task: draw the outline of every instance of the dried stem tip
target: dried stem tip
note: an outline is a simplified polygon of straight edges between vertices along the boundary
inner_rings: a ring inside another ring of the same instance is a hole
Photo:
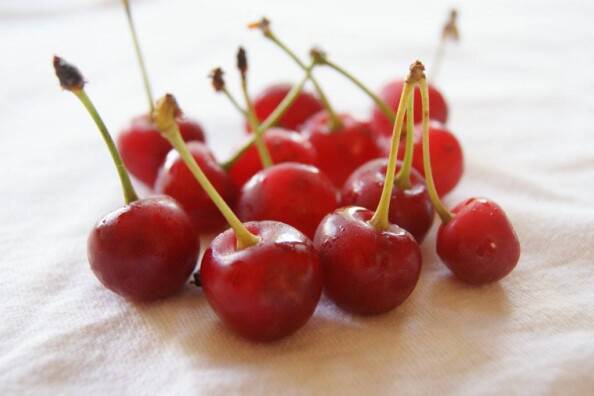
[[[236,57],[236,61],[237,67],[241,74],[241,78],[245,78],[247,72],[248,66],[247,58],[245,49],[243,47],[239,47],[237,53]]]
[[[260,21],[254,22],[248,24],[248,28],[253,29],[260,29],[264,35],[270,35],[271,33],[270,24],[270,20],[265,17],[262,17]]]
[[[224,73],[222,69],[220,67],[216,67],[218,68],[213,69],[209,75],[211,79],[212,85],[214,89],[216,92],[220,92],[224,90],[225,88],[225,82],[223,77]]]
[[[176,123],[175,119],[181,114],[181,111],[174,96],[171,94],[167,94],[157,101],[153,114],[153,119],[158,129],[162,131],[168,131]]]
[[[442,32],[442,39],[451,39],[454,41],[458,41],[460,37],[459,32],[457,25],[457,18],[458,14],[456,9],[452,9],[448,20],[444,26]]]
[[[425,73],[425,68],[423,64],[418,60],[411,64],[409,69],[409,73],[406,79],[407,82],[411,84],[415,83],[421,80],[426,78]]]
[[[78,69],[74,65],[70,64],[63,59],[55,55],[53,59],[53,64],[55,71],[57,77],[58,77],[61,87],[66,90],[72,91],[84,89],[83,88],[85,84],[84,78]]]
[[[318,48],[315,47],[310,50],[310,56],[315,65],[316,64],[321,65],[326,63],[327,61],[327,56],[326,52]]]

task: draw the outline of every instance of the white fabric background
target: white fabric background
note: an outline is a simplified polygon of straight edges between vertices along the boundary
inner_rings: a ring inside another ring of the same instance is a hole
[[[348,316],[324,299],[309,323],[293,337],[271,345],[253,345],[224,329],[198,290],[190,286],[180,295],[152,305],[132,305],[101,287],[88,268],[86,249],[87,232],[100,217],[123,203],[111,161],[92,122],[72,94],[60,92],[49,61],[54,52],[77,64],[89,80],[88,91],[114,134],[134,115],[145,110],[145,102],[122,10],[115,1],[3,1],[0,5],[0,197],[0,394],[15,394],[444,394],[594,394],[594,143],[593,132],[594,3],[585,1],[458,1],[463,42],[449,48],[438,83],[448,98],[451,112],[450,127],[459,136],[465,150],[467,170],[459,187],[446,199],[449,205],[474,194],[490,197],[502,205],[514,223],[522,244],[522,257],[516,270],[501,283],[481,288],[468,287],[453,279],[434,254],[434,233],[423,244],[424,268],[416,290],[404,305],[387,315],[365,319]],[[438,1],[203,1],[134,1],[134,11],[156,94],[173,91],[188,114],[200,118],[218,155],[223,159],[242,137],[241,122],[225,99],[212,93],[206,75],[218,63],[228,69],[228,84],[235,89],[234,54],[239,43],[249,50],[253,91],[277,80],[296,80],[302,76],[293,64],[257,33],[246,30],[244,24],[265,14],[272,18],[276,32],[303,54],[313,42],[322,46],[336,59],[374,87],[405,73],[407,65],[417,57],[430,63],[438,33],[450,3]],[[370,102],[342,78],[324,70],[317,73],[338,108],[367,116]]]

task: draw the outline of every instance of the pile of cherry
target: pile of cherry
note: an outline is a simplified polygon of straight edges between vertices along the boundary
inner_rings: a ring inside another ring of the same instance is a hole
[[[216,91],[225,95],[245,119],[250,139],[229,161],[220,164],[207,146],[201,125],[183,116],[174,97],[169,94],[154,103],[127,1],[124,1],[150,104],[150,112],[134,119],[130,127],[120,133],[117,147],[84,89],[84,79],[78,69],[55,56],[53,62],[61,86],[77,95],[97,125],[115,162],[127,204],[102,218],[92,230],[88,240],[88,256],[91,268],[105,287],[132,301],[150,301],[167,297],[182,289],[196,268],[200,250],[200,236],[227,229],[214,238],[204,254],[195,280],[220,318],[232,329],[250,340],[273,340],[289,335],[304,325],[314,312],[322,291],[342,309],[362,316],[389,312],[408,298],[419,280],[422,258],[419,246],[432,226],[436,211],[441,221],[436,238],[437,255],[458,279],[478,286],[502,279],[517,265],[521,245],[505,213],[495,202],[484,198],[469,198],[450,210],[440,200],[459,183],[463,172],[463,153],[455,135],[444,126],[449,112],[442,94],[427,82],[424,66],[418,61],[412,64],[406,78],[388,83],[377,96],[320,50],[312,50],[310,63],[303,62],[272,32],[268,19],[251,25],[293,58],[305,71],[301,80],[293,85],[274,85],[252,100],[248,92],[248,65],[245,51],[240,47],[237,56],[243,104],[229,92],[219,67],[210,75]],[[369,122],[335,111],[311,71],[325,65],[346,76],[371,97],[375,105]],[[128,172],[154,190],[155,196],[139,199],[132,185]],[[453,16],[444,30],[444,36],[456,33]],[[308,80],[314,85],[315,94],[303,89]]]

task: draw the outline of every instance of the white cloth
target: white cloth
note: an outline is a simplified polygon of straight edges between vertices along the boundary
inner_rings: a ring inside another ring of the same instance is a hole
[[[449,46],[438,83],[450,102],[450,128],[459,136],[466,154],[466,171],[459,187],[446,200],[451,205],[469,196],[488,196],[504,206],[520,237],[523,255],[516,270],[501,283],[479,288],[465,286],[453,279],[434,253],[434,229],[423,245],[424,264],[420,282],[408,301],[390,314],[364,319],[344,314],[324,299],[308,324],[294,336],[270,345],[248,343],[222,326],[200,292],[190,285],[178,296],[150,305],[133,305],[104,289],[92,275],[86,259],[86,237],[95,220],[123,203],[111,161],[92,122],[72,95],[59,90],[49,59],[56,52],[79,66],[89,81],[88,91],[114,134],[133,116],[144,110],[145,101],[124,17],[117,1],[7,1],[0,5],[0,69],[0,197],[0,394],[115,394],[340,394],[479,394],[590,395],[594,393],[594,163],[592,117],[594,111],[593,2],[515,1],[490,2],[458,1],[462,42]],[[336,60],[374,87],[405,74],[407,65],[417,57],[430,64],[439,29],[447,13],[444,2],[244,1],[188,2],[175,0],[132,2],[155,93],[174,92],[185,111],[202,122],[219,157],[225,158],[242,135],[242,121],[225,99],[212,93],[206,74],[219,64],[226,68],[229,87],[238,92],[233,59],[237,44],[246,45],[251,65],[250,83],[254,92],[277,80],[297,81],[302,74],[284,55],[244,24],[266,13],[279,35],[304,55],[311,44],[319,44]],[[337,108],[367,117],[370,101],[339,76],[322,69],[317,74]]]

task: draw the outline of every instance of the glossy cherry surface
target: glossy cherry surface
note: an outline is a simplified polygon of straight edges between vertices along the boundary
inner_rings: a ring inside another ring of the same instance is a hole
[[[317,158],[315,150],[310,142],[297,132],[279,128],[273,128],[265,132],[263,138],[266,146],[270,153],[273,163],[294,162],[309,164],[314,164]],[[262,169],[262,163],[255,145],[252,145],[245,153],[241,155],[233,165],[229,169],[229,174],[235,183],[239,188],[245,184],[252,176]]]
[[[384,313],[400,305],[412,292],[419,278],[421,266],[421,254],[418,244],[410,233],[396,225],[390,225],[386,231],[380,231],[368,223],[374,213],[364,208],[356,207],[341,208],[326,216],[319,226],[314,239],[314,245],[319,252],[326,294],[339,306],[348,311],[363,315],[370,315]]]
[[[415,170],[411,169],[410,179],[411,187],[405,190],[400,189],[395,181],[390,202],[389,221],[403,228],[412,234],[419,244],[423,241],[433,222],[435,213],[427,191],[424,178]],[[363,165],[354,171],[344,184],[341,194],[341,206],[358,206],[373,210],[378,206],[382,192],[388,163],[387,159],[375,159]],[[399,162],[397,171],[401,166]]]
[[[246,223],[247,228],[262,239],[256,245],[237,251],[235,233],[231,230],[227,230],[215,238],[204,255],[200,270],[200,278],[205,296],[217,314],[228,326],[241,335],[249,339],[259,341],[269,341],[281,338],[294,332],[304,325],[311,316],[319,300],[322,287],[322,277],[317,253],[309,239],[296,229],[285,224],[272,221]]]
[[[336,186],[340,188],[348,177],[356,168],[370,160],[382,156],[368,123],[358,121],[346,114],[339,115],[342,125],[339,129],[331,130],[329,124],[329,116],[326,110],[318,113],[308,120],[304,126],[302,132],[315,148],[317,155],[317,167],[328,176]]]
[[[448,117],[448,106],[442,94],[433,86],[429,84],[430,119],[446,124]],[[378,95],[391,109],[397,109],[404,84],[401,79],[387,84],[381,90]],[[372,130],[381,136],[391,136],[393,127],[393,123],[385,116],[377,106],[373,106],[370,123]],[[418,87],[414,94],[414,122],[419,123],[422,119],[422,109],[421,96]]]
[[[291,130],[296,130],[310,117],[323,109],[323,104],[316,96],[306,91],[301,91],[295,101],[287,110],[276,125]],[[292,88],[292,84],[286,84],[283,83],[270,86],[254,98],[253,103],[256,116],[262,122],[271,114],[282,101]],[[249,131],[249,126],[246,126]]]
[[[106,215],[91,231],[88,241],[88,257],[92,270],[104,286],[127,299],[135,301],[149,301],[166,297],[180,290],[184,285],[196,266],[199,252],[199,241],[186,214],[174,200],[168,197],[154,197],[135,201]]]
[[[150,119],[149,115],[143,115],[133,119],[129,127],[120,132],[117,141],[118,149],[122,157],[124,164],[131,174],[148,186],[153,187],[159,170],[167,154],[171,150],[171,145],[163,138]],[[180,131],[185,141],[196,141],[205,142],[205,137],[202,128],[198,123],[190,119],[180,116],[177,120]]]
[[[323,217],[338,207],[339,201],[339,192],[328,178],[318,168],[308,165],[288,162],[272,166],[257,173],[244,185],[240,193],[237,205],[237,215],[242,221],[261,220],[275,220],[291,225],[311,238]]]
[[[464,170],[464,157],[461,145],[455,135],[438,123],[432,123],[429,128],[430,150],[431,162],[436,189],[440,197],[444,196],[456,187],[462,177]],[[421,125],[415,126],[413,162],[413,167],[424,176],[423,158],[422,151],[422,134]],[[389,155],[390,143],[388,139],[381,139],[380,144],[385,155]],[[404,138],[400,143],[399,158],[402,159],[404,155]]]
[[[457,205],[452,211],[454,217],[446,224],[440,226],[437,236],[437,252],[440,257],[456,277],[467,283],[479,285],[496,281],[504,277],[514,269],[520,257],[520,244],[516,234],[503,209],[493,201],[483,198],[470,198]]]
[[[224,226],[225,220],[216,206],[192,174],[176,150],[171,149],[159,173],[155,186],[156,191],[172,197],[181,205],[188,214],[197,233],[207,233],[219,230]],[[197,142],[191,142],[187,144],[194,158],[206,176],[228,204],[233,205],[236,199],[237,191],[229,176],[219,165],[211,152],[204,144]]]

